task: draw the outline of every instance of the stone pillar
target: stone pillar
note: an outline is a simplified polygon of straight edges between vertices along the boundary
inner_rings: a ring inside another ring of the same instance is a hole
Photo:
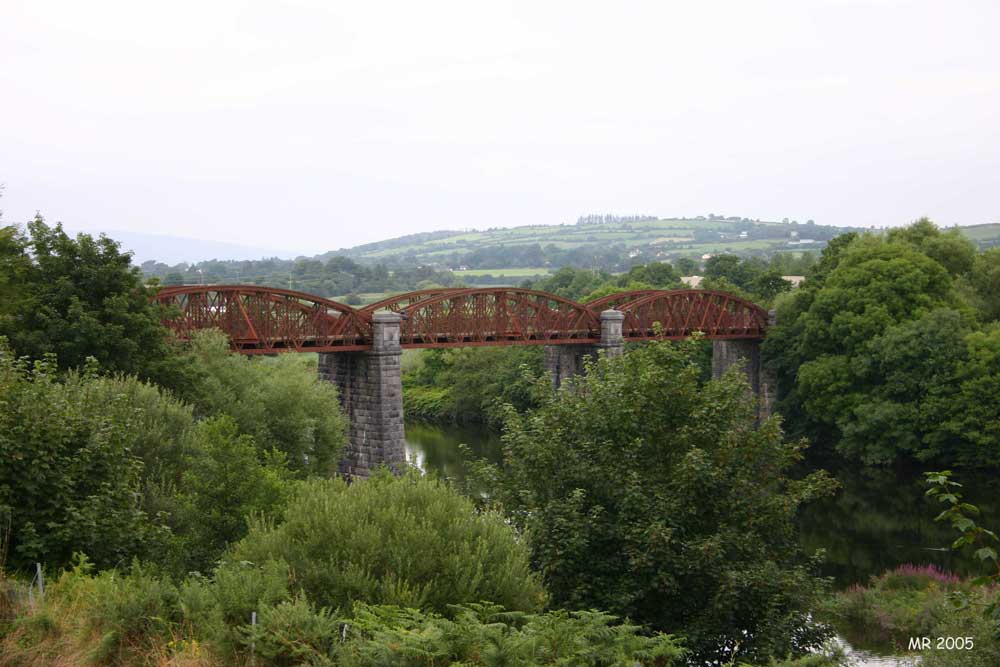
[[[598,347],[603,350],[607,357],[616,357],[624,354],[623,322],[625,317],[623,313],[613,309],[609,309],[602,312],[600,316],[601,334],[601,339]]]
[[[594,345],[588,344],[566,344],[562,345],[544,345],[545,367],[552,379],[554,388],[558,389],[566,380],[584,373],[584,361],[587,356],[596,357],[596,350]]]
[[[602,350],[604,355],[610,357],[620,356],[624,351],[624,340],[622,330],[624,314],[612,309],[601,312],[601,339],[597,345],[587,344],[548,345],[544,347],[546,369],[552,378],[554,387],[558,389],[567,379],[583,374],[585,370],[585,360],[588,356],[596,359],[598,351]]]
[[[400,470],[405,462],[403,414],[401,377],[400,314],[391,312],[378,312],[373,315],[373,346],[371,351],[353,352],[320,353],[319,372],[321,379],[333,382],[337,387],[341,403],[349,422],[348,443],[338,471],[349,478],[366,478],[374,468],[384,464],[395,470]]]
[[[718,379],[733,366],[739,366],[746,376],[751,389],[758,400],[757,414],[759,421],[771,416],[775,392],[775,384],[772,375],[762,367],[759,340],[712,340],[712,378]]]

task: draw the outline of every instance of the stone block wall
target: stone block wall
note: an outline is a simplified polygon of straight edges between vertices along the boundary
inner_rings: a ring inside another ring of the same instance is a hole
[[[394,313],[375,313],[374,339],[372,351],[327,353],[319,354],[319,378],[336,384],[342,406],[349,422],[348,443],[338,471],[350,478],[365,478],[377,467],[384,464],[395,470],[401,470],[406,461],[405,455],[401,371],[401,349],[399,343],[399,315]]]

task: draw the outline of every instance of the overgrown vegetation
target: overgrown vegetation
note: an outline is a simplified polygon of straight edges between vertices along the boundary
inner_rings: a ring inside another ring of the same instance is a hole
[[[925,220],[881,236],[848,234],[834,239],[803,287],[778,302],[778,325],[769,332],[764,351],[777,373],[781,397],[780,407],[794,433],[807,436],[824,449],[836,449],[842,456],[874,465],[912,459],[964,466],[995,466],[1000,464],[1000,404],[982,398],[996,395],[1000,384],[1000,330],[992,318],[991,294],[975,287],[990,284],[994,264],[1000,257],[995,252],[976,254],[974,246],[956,231],[942,232]]]
[[[168,578],[136,567],[128,575],[110,571],[94,574],[86,561],[79,562],[50,586],[44,602],[24,609],[0,639],[0,667],[43,667],[95,664],[123,667],[140,664],[179,667],[251,664],[268,667],[349,665],[359,667],[401,666],[423,667],[454,665],[485,667],[507,664],[531,666],[578,664],[610,667],[627,663],[665,667],[678,664],[684,652],[679,642],[666,635],[646,635],[637,627],[603,613],[554,611],[542,615],[507,610],[485,602],[451,606],[448,616],[389,605],[356,604],[350,613],[316,606],[305,597],[283,591],[269,599],[261,598],[256,625],[225,589],[231,582],[191,579],[177,586]]]
[[[458,423],[478,422],[498,428],[502,417],[501,405],[509,404],[523,410],[534,405],[534,379],[542,374],[542,350],[540,346],[513,346],[492,348],[463,348],[421,351],[413,363],[409,364],[403,377],[404,407],[408,419]]]
[[[753,400],[736,372],[719,381],[702,382],[696,343],[674,344],[663,342],[637,348],[618,360],[601,359],[575,387],[546,395],[539,409],[522,415],[508,409],[505,430],[505,465],[501,470],[485,465],[479,474],[489,477],[499,503],[532,537],[532,557],[557,606],[602,608],[656,628],[683,633],[696,660],[741,658],[760,662],[820,645],[829,632],[807,620],[826,584],[811,574],[809,562],[800,555],[792,522],[798,504],[831,491],[835,484],[820,472],[793,481],[787,469],[800,458],[803,443],[784,442],[777,418],[756,427]]]
[[[537,576],[530,571],[527,548],[497,512],[476,512],[473,503],[442,483],[412,472],[397,479],[385,471],[362,483],[349,485],[342,480],[311,480],[297,487],[280,524],[269,518],[255,519],[247,536],[233,546],[223,562],[221,572],[228,573],[243,568],[245,563],[288,571],[289,585],[319,606],[349,610],[355,602],[396,605],[447,613],[450,604],[490,600],[511,610],[538,611],[546,600]]]

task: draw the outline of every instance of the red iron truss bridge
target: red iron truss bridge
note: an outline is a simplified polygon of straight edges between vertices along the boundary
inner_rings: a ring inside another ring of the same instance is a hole
[[[768,323],[767,312],[758,305],[726,293],[709,290],[648,290],[617,293],[583,304],[545,292],[518,288],[453,288],[416,291],[397,295],[358,309],[326,298],[290,290],[255,285],[191,285],[162,288],[154,298],[164,307],[164,323],[180,341],[187,340],[198,330],[217,328],[228,334],[233,351],[245,354],[270,354],[282,352],[352,352],[372,349],[373,313],[385,309],[402,315],[400,341],[402,348],[441,348],[465,346],[598,343],[601,337],[600,313],[613,308],[624,314],[623,331],[624,340],[683,339],[698,333],[709,339],[763,339]]]

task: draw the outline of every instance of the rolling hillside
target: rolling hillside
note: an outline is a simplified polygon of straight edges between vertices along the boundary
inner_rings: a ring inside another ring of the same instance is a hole
[[[381,263],[391,266],[427,265],[458,270],[480,270],[502,268],[536,268],[566,265],[591,266],[609,269],[621,268],[631,263],[687,257],[698,259],[705,253],[732,252],[743,254],[766,254],[780,250],[809,250],[822,248],[828,240],[847,229],[812,223],[758,221],[745,218],[713,216],[690,219],[658,219],[646,217],[613,218],[606,221],[582,220],[575,224],[529,226],[472,231],[440,232],[417,234],[326,253],[320,260],[339,254],[364,263]]]

